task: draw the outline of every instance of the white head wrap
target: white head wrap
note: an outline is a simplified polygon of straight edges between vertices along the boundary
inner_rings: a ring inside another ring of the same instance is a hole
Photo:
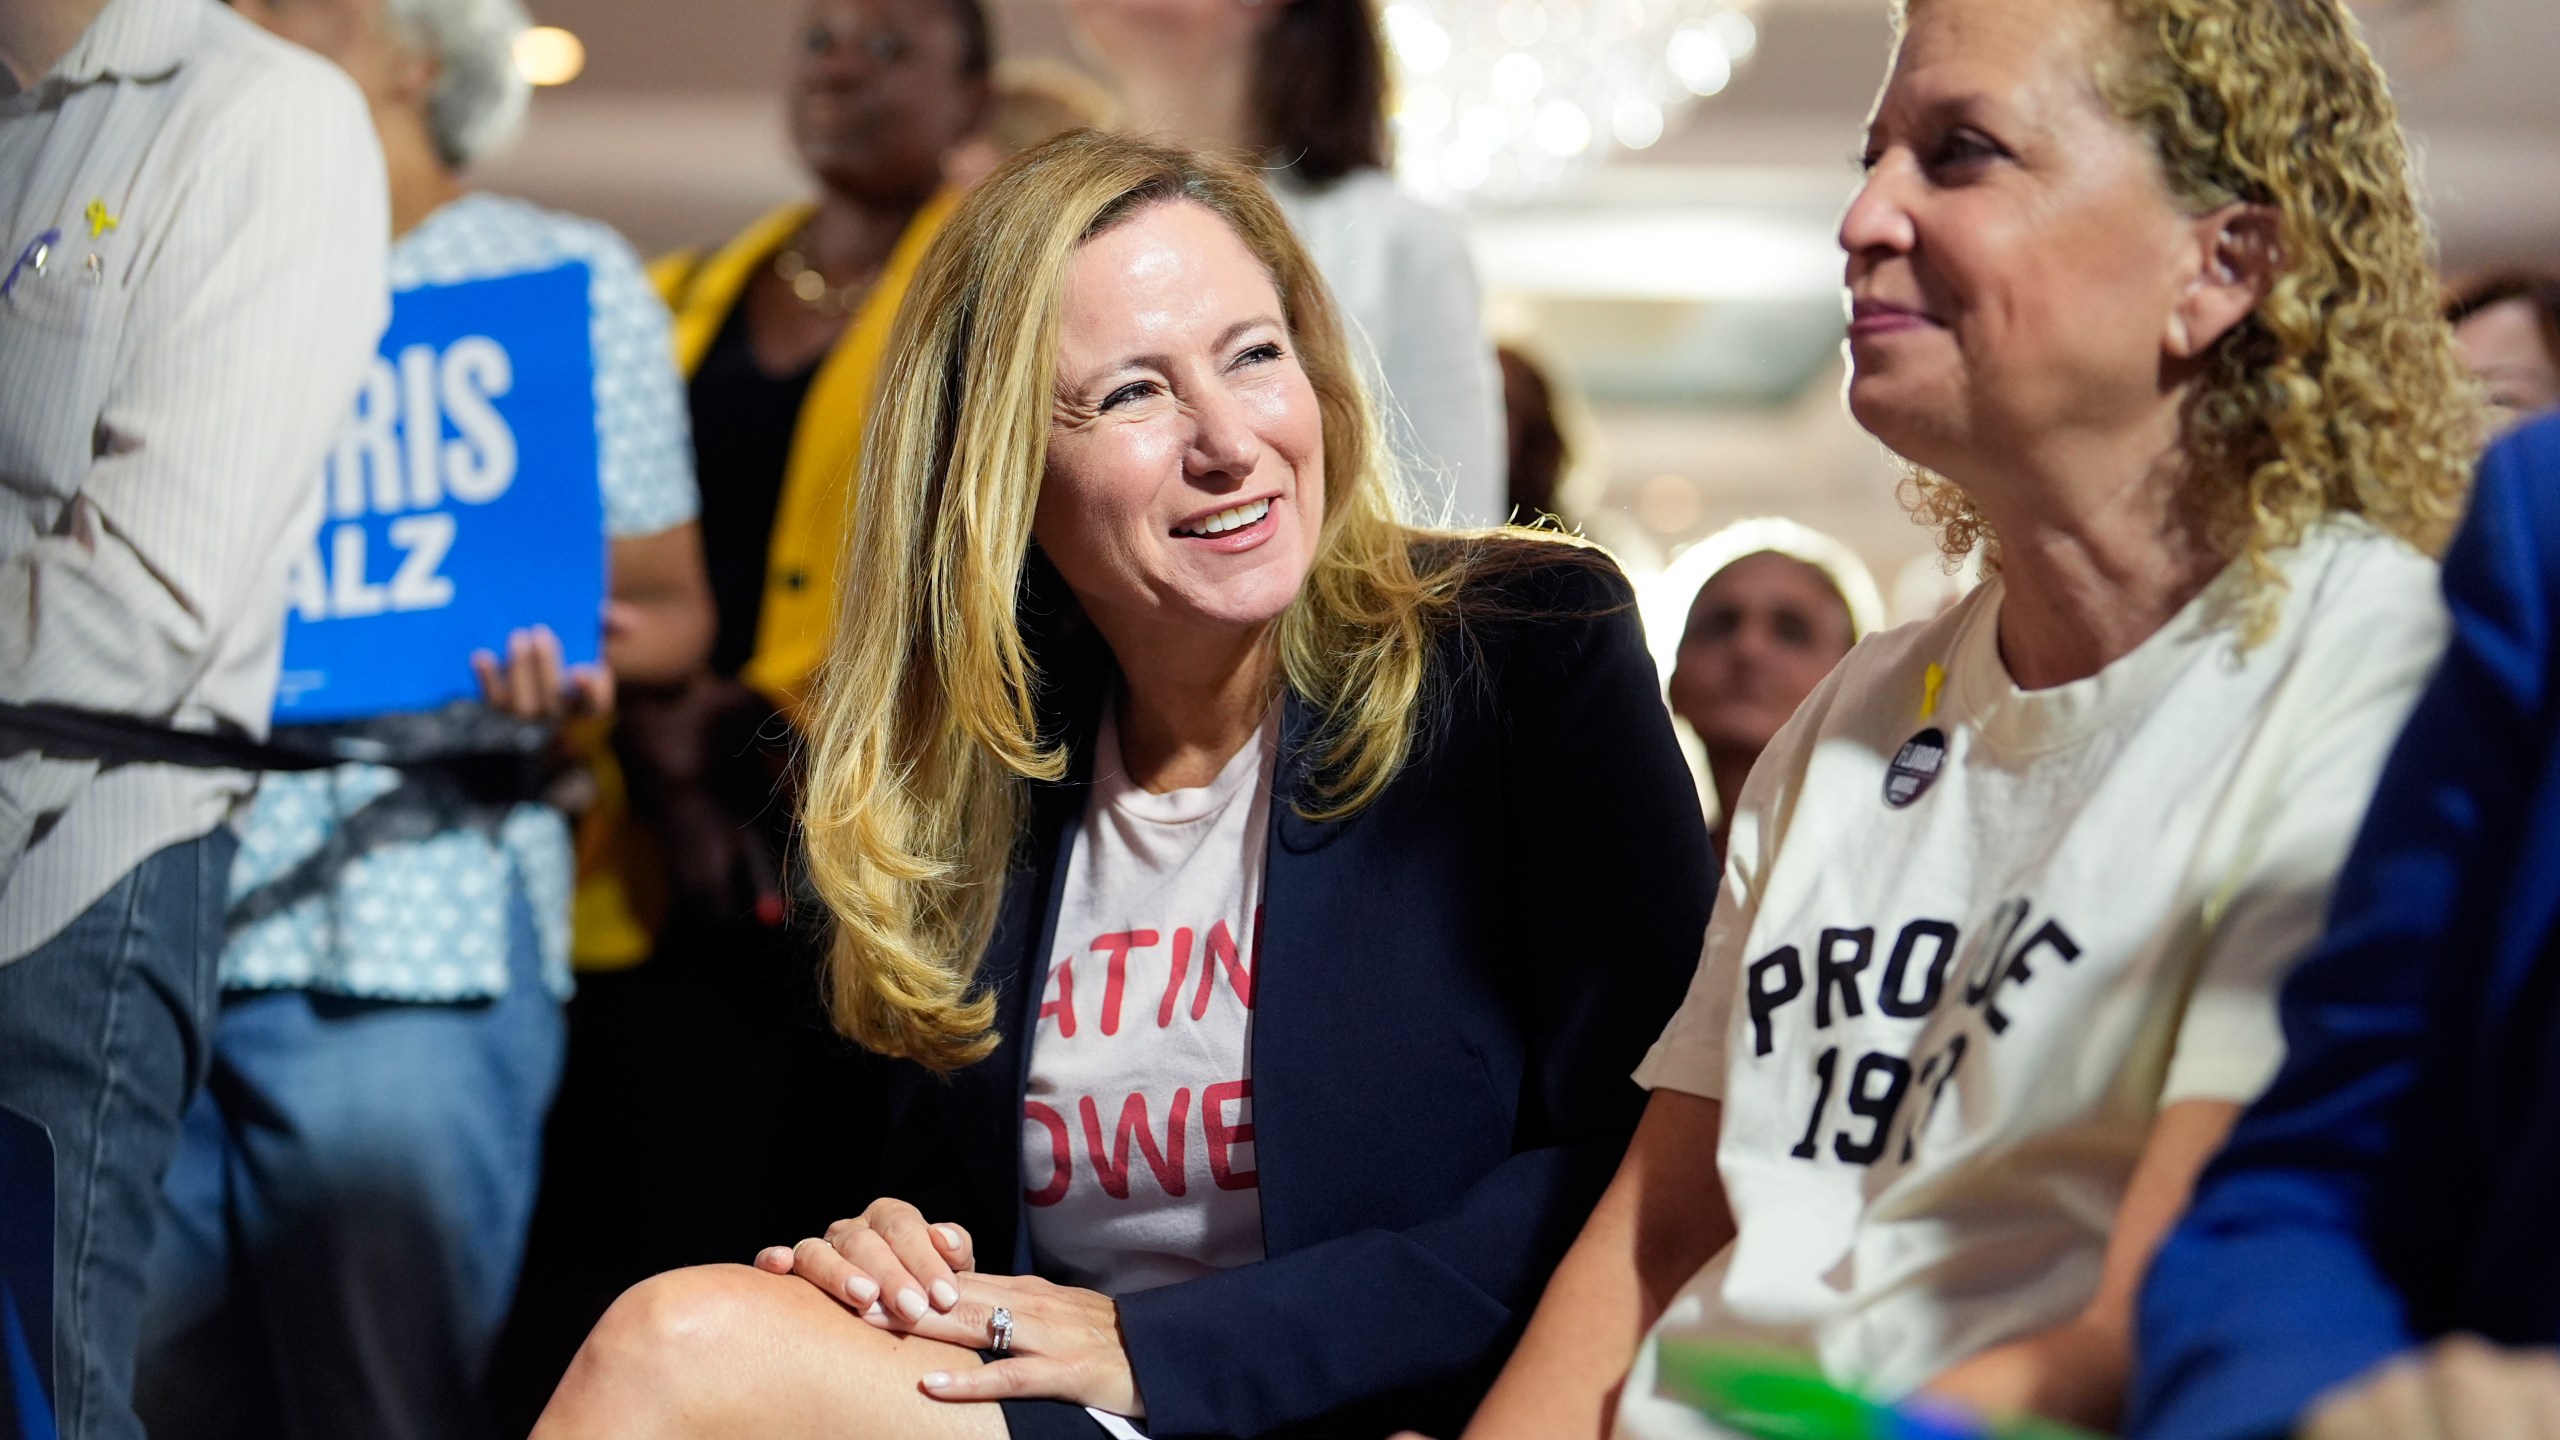
[[[1666,685],[1697,593],[1710,579],[1739,560],[1761,553],[1777,553],[1821,570],[1841,596],[1850,616],[1853,642],[1881,628],[1886,613],[1878,586],[1864,562],[1840,540],[1786,518],[1765,517],[1743,520],[1719,530],[1681,551],[1664,571],[1641,584],[1637,604],[1648,644]]]

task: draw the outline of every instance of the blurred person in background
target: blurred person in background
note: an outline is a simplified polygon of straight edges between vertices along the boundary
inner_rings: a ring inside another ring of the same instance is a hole
[[[1727,818],[1736,814],[1743,785],[1762,751],[1851,648],[1881,625],[1882,605],[1872,576],[1853,552],[1831,537],[1781,518],[1740,522],[1705,538],[1683,553],[1658,584],[1682,592],[1697,584],[1679,626],[1672,670],[1666,684],[1667,703],[1703,752],[1701,799],[1707,802],[1717,856],[1723,855]]]
[[[1079,71],[1052,60],[1035,58],[999,61],[993,71],[986,111],[979,129],[953,151],[946,164],[951,185],[964,189],[987,177],[1004,160],[1071,129],[1108,127],[1117,109],[1108,91]]]
[[[470,1436],[478,1433],[481,1371],[511,1295],[535,1196],[542,1128],[562,1062],[572,858],[569,821],[533,784],[493,785],[450,759],[267,775],[241,830],[209,1084],[189,1111],[153,1264],[137,1401],[154,1437]],[[604,225],[465,189],[461,172],[514,137],[528,98],[511,49],[530,22],[515,0],[235,0],[241,14],[337,63],[367,95],[390,178],[394,320],[410,293],[584,265],[592,388],[560,422],[594,434],[595,479],[525,470],[510,487],[596,483],[605,535],[556,537],[561,546],[610,543],[602,666],[567,671],[548,628],[520,630],[506,653],[445,656],[457,675],[477,670],[485,705],[326,726],[330,738],[363,737],[389,758],[472,756],[504,716],[543,727],[609,706],[614,682],[672,684],[700,667],[711,633],[682,391],[668,348],[668,318],[626,242]]]
[[[2447,311],[2464,364],[2486,387],[2494,433],[2502,433],[2530,417],[2560,407],[2560,276],[2543,272],[2514,271],[2489,276],[2457,289]]]
[[[844,1030],[897,1062],[886,1198],[793,1248],[653,1278],[615,1304],[564,1381],[536,1436],[1063,1436],[1367,1435],[1464,1417],[1622,1146],[1642,1099],[1627,1079],[1648,1018],[1672,1007],[1705,923],[1704,846],[1625,581],[1605,554],[1550,534],[1447,534],[1401,524],[1357,362],[1312,262],[1251,170],[1168,146],[1086,131],[1017,157],[965,200],[920,276],[864,467],[854,555],[872,578],[849,593],[808,762],[809,865],[837,923],[832,992]],[[834,1114],[807,1132],[808,1145],[853,1144],[871,1117]],[[1548,886],[1577,904],[1518,904]]]
[[[1370,378],[1408,472],[1409,498],[1420,523],[1477,526],[1499,524],[1507,514],[1501,376],[1482,324],[1476,273],[1460,221],[1400,193],[1392,176],[1387,116],[1388,61],[1372,0],[1062,0],[1078,40],[1120,90],[1123,128],[1192,146],[1253,157],[1272,167],[1271,189],[1312,253],[1372,364]]]
[[[2475,455],[2479,405],[2455,355],[2394,102],[2344,0],[1909,0],[1863,146],[1866,180],[1844,215],[1852,415],[1912,467],[1906,492],[1951,556],[1988,542],[1995,573],[1946,615],[1860,643],[1762,753],[1730,821],[1722,887],[1690,998],[1638,1071],[1654,1098],[1625,1162],[1468,1433],[1474,1440],[1719,1434],[1678,1385],[1685,1350],[1787,1352],[1888,1403],[1920,1395],[2000,1420],[2026,1413],[2111,1431],[2131,1377],[2134,1306],[2145,1273],[2204,1165],[2283,1059],[2276,988],[2318,938],[2332,887],[2386,757],[2442,649],[2447,625],[2431,559],[2458,517]]]
[[[370,364],[385,318],[385,174],[359,95],[342,74],[208,0],[14,0],[0,7],[0,529],[0,1105],[50,1130],[53,1233],[14,1213],[0,1227],[52,1264],[9,1306],[10,1402],[28,1431],[80,1440],[131,1440],[142,1433],[129,1396],[161,1184],[209,1047],[234,830],[277,690],[288,564],[307,547],[321,510],[313,477]],[[50,1306],[52,1332],[14,1328]]]
[[[670,877],[642,876],[642,894],[611,894],[631,877],[611,872],[582,899],[579,952],[604,967],[638,962],[666,916],[724,927],[743,920],[777,925],[781,882],[775,838],[750,822],[770,821],[771,776],[716,773],[737,742],[767,737],[759,756],[774,750],[799,712],[826,644],[840,581],[835,565],[854,502],[848,486],[885,344],[916,262],[958,196],[946,181],[954,151],[976,131],[986,108],[991,62],[988,24],[977,0],[813,0],[805,14],[788,100],[792,137],[821,194],[767,215],[717,250],[671,254],[652,265],[652,277],[674,313],[675,354],[686,376],[703,507],[702,532],[718,619],[707,678],[672,693],[630,695],[620,739],[633,784],[648,793]]]
[[[791,137],[819,193],[767,215],[718,248],[663,257],[651,273],[674,315],[674,353],[687,380],[705,551],[718,622],[706,674],[681,687],[624,687],[611,754],[599,757],[600,803],[583,831],[574,943],[581,982],[524,1293],[499,1360],[499,1408],[528,1424],[580,1340],[619,1291],[662,1268],[749,1255],[769,1237],[824,1223],[862,1181],[850,1145],[812,1149],[795,1138],[804,1117],[844,1114],[865,1067],[824,1025],[814,940],[791,920],[789,758],[839,602],[844,535],[858,507],[852,481],[887,342],[917,264],[956,200],[954,161],[986,116],[992,62],[988,22],[977,0],[810,0],[797,33],[786,104]]]
[[[2560,1209],[2560,948],[2552,901],[2560,892],[2560,735],[2547,696],[2560,667],[2560,417],[2525,424],[2492,448],[2442,578],[2455,623],[2449,648],[2386,768],[2318,950],[2297,969],[2282,994],[2286,1060],[2271,1090],[2241,1121],[2155,1265],[2142,1298],[2139,1390],[2129,1432],[2143,1440],[2544,1440],[2560,1431],[2560,1257],[2551,1220]]]
[[[1508,516],[1511,523],[1530,525],[1543,516],[1561,517],[1562,490],[1572,457],[1558,414],[1554,387],[1540,366],[1519,350],[1507,345],[1497,348],[1505,425]]]

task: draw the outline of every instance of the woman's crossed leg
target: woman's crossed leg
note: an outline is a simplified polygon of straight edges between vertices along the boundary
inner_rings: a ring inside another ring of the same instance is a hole
[[[662,1274],[628,1290],[606,1314],[581,1349],[535,1429],[532,1440],[671,1440],[694,1436],[749,1440],[1003,1440],[1008,1431],[996,1404],[936,1401],[920,1388],[926,1374],[976,1368],[982,1360],[971,1350],[918,1337],[895,1335],[867,1323],[803,1279],[737,1266],[705,1266]]]

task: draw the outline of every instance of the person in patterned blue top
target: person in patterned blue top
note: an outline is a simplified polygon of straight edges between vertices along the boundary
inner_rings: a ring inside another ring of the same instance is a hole
[[[541,1130],[562,1067],[572,855],[568,818],[523,787],[493,789],[440,767],[354,764],[267,777],[241,829],[209,1082],[189,1114],[148,1279],[152,1295],[136,1401],[155,1436],[458,1436],[477,1433],[480,1374],[511,1297],[535,1198]],[[610,565],[602,666],[567,668],[549,630],[519,630],[504,655],[453,656],[478,672],[486,710],[387,718],[380,733],[492,719],[551,725],[609,707],[613,682],[667,683],[700,666],[713,634],[685,401],[662,307],[628,245],[606,225],[463,189],[459,172],[514,132],[526,107],[511,44],[528,23],[516,0],[237,0],[241,13],[341,64],[370,98],[391,181],[393,293],[531,273],[578,261],[588,267],[598,472]]]

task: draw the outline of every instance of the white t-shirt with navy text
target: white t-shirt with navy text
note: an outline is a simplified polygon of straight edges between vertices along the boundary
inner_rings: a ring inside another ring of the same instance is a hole
[[[2278,561],[2290,585],[2271,636],[2245,647],[2230,615],[2242,578],[2236,566],[2139,647],[2087,679],[2030,693],[2014,686],[1997,649],[2003,585],[1995,578],[1942,617],[1868,640],[1820,687],[1758,761],[1735,815],[1718,903],[1690,996],[1641,1066],[1639,1082],[1721,1101],[1720,1174],[1740,1235],[1681,1290],[1646,1341],[1621,1400],[1617,1435],[1648,1440],[1713,1433],[1661,1391],[1657,1344],[1665,1337],[1812,1353],[1834,1381],[1899,1398],[1973,1353],[2068,1321],[2091,1300],[2126,1183],[2161,1109],[2187,1099],[2248,1102],[2270,1081],[2283,1055],[2274,1001],[2281,979],[2318,935],[2329,895],[2390,748],[2442,648],[2447,624],[2432,562],[2360,522],[2328,521]]]
[[[1252,1122],[1253,990],[1279,712],[1203,787],[1152,794],[1128,779],[1114,721],[1107,708],[1095,745],[1093,790],[1071,855],[1052,955],[1034,1031],[1022,1129],[1022,1162],[1030,1237],[1038,1271],[1055,1280],[1117,1296],[1259,1261],[1264,1256]]]

